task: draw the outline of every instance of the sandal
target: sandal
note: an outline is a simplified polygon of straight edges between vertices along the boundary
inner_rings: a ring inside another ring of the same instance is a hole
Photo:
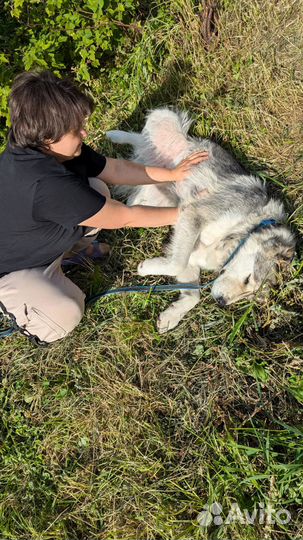
[[[101,243],[96,240],[94,240],[91,244],[84,249],[77,253],[73,256],[62,260],[61,265],[62,266],[80,265],[84,265],[87,259],[94,261],[100,261],[104,259],[110,252],[110,246],[105,243]],[[89,253],[91,247],[92,249],[91,253]]]

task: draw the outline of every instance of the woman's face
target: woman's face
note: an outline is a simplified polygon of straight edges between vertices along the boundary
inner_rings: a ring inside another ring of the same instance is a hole
[[[48,144],[48,147],[45,153],[53,155],[57,160],[61,162],[72,159],[80,155],[81,153],[81,148],[83,140],[86,138],[87,134],[86,130],[84,128],[77,131],[72,131],[65,134],[59,141]]]

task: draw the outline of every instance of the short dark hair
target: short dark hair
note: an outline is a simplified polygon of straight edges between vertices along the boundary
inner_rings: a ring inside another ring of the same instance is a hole
[[[11,127],[9,135],[10,145],[24,147],[28,146],[42,149],[47,147],[47,142],[57,142],[68,132],[81,129],[85,120],[94,110],[94,103],[91,97],[86,95],[72,82],[68,79],[60,79],[48,70],[41,72],[23,72],[16,77],[13,83],[9,101],[11,121]]]

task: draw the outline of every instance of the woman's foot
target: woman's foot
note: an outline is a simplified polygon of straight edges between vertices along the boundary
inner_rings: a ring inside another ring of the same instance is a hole
[[[110,252],[110,245],[106,243],[99,242],[95,241],[97,242],[92,242],[87,248],[80,252],[84,256],[90,258],[94,260],[99,258],[103,258],[109,254]]]
[[[109,244],[96,241],[94,241],[84,249],[69,258],[63,259],[61,265],[63,266],[80,265],[84,263],[87,258],[94,261],[103,260],[110,252],[110,248]]]

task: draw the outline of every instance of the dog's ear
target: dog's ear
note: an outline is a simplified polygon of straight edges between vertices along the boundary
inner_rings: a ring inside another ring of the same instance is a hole
[[[294,257],[295,251],[294,249],[289,249],[278,255],[278,264],[279,264],[281,268],[286,267],[291,263]]]
[[[256,256],[253,273],[253,277],[256,282],[258,282],[269,279],[270,282],[275,283],[275,272],[278,268],[282,269],[288,265],[293,258],[295,251],[295,244],[292,245],[281,242],[281,238],[275,238],[267,241],[263,244],[264,249],[259,252]]]
[[[279,264],[284,265],[291,262],[294,256],[295,252],[295,240],[289,243],[285,243],[280,237],[275,237],[266,243],[265,249],[267,253],[267,256],[271,258],[276,260]]]

